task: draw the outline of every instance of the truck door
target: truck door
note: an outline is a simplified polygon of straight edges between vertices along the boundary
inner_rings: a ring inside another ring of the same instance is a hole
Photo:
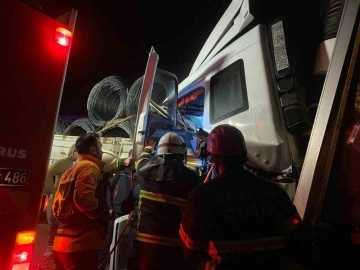
[[[71,22],[71,26],[65,25],[54,19],[49,17],[17,0],[10,0],[3,3],[3,12],[0,21],[4,27],[2,33],[2,41],[0,45],[0,57],[3,69],[0,75],[0,203],[0,268],[6,270],[16,269],[21,270],[29,270],[36,234],[36,226],[42,201],[44,185],[55,125],[61,97],[70,50],[73,28],[75,24],[76,11],[60,19]]]
[[[143,148],[145,138],[152,139],[156,141],[164,134],[170,130],[175,132],[182,136],[186,142],[187,135],[177,129],[177,102],[178,82],[177,77],[173,74],[157,68],[159,57],[154,48],[151,48],[145,73],[142,86],[137,115],[135,130],[133,150],[133,157],[138,158]],[[164,104],[157,104],[150,99],[154,83],[162,85],[166,90],[166,99]],[[151,108],[154,113],[150,113],[150,108]]]

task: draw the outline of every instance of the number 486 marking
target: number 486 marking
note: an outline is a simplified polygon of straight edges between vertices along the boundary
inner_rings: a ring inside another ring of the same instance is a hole
[[[19,184],[17,183],[24,184],[25,184],[27,180],[28,174],[28,172],[24,172],[20,173],[21,172],[16,172],[8,171],[8,172],[4,180],[9,184],[13,183],[14,184]]]

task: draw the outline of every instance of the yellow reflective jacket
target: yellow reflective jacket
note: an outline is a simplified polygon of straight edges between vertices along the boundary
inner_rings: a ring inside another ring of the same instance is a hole
[[[53,250],[61,252],[74,252],[88,250],[100,250],[104,248],[104,234],[103,229],[98,221],[101,216],[105,215],[105,208],[99,206],[99,202],[97,188],[99,184],[101,176],[101,171],[104,165],[103,162],[90,155],[83,154],[78,156],[77,160],[63,175],[60,180],[59,185],[54,197],[54,201],[52,207],[53,215],[61,220],[61,225],[60,225],[53,243]]]

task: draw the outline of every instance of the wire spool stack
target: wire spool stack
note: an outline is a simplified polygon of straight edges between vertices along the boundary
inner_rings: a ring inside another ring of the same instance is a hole
[[[129,138],[133,138],[134,136],[135,127],[136,121],[136,117],[134,116],[130,116],[120,120],[115,120],[111,122],[108,122],[104,129],[99,132],[102,134],[102,137],[116,137]]]
[[[72,123],[64,130],[63,135],[74,136],[78,136],[85,133],[90,133],[95,132],[95,128],[93,124],[86,118],[82,118],[77,120],[76,120]]]
[[[91,91],[88,98],[87,105],[88,114],[90,122],[95,126],[102,127],[100,126],[105,126],[107,122],[111,122],[117,119],[126,117],[126,111],[127,89],[124,85],[121,78],[117,76],[110,76],[105,78],[94,86]]]
[[[126,102],[126,112],[127,116],[134,115],[136,115],[138,110],[139,103],[139,99],[141,94],[141,89],[143,81],[144,76],[142,76],[134,82],[129,91]],[[155,81],[154,84],[151,97],[151,100],[160,105],[165,101],[166,97],[166,90],[165,86],[161,83]],[[151,112],[156,112],[155,110],[151,109]]]
[[[70,123],[66,121],[59,119],[58,119],[56,123],[55,132],[56,135],[63,135],[64,133],[64,132],[69,125]]]

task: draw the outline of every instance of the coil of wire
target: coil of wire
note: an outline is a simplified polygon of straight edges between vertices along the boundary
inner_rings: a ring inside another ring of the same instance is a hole
[[[82,118],[77,120],[76,120],[67,127],[63,133],[63,135],[74,136],[78,136],[85,133],[90,133],[95,132],[95,128],[93,124],[86,118]]]
[[[135,127],[136,121],[136,117],[132,117],[124,121],[120,122],[118,121],[120,120],[115,120],[111,122],[108,122],[104,129],[103,130],[105,131],[101,132],[103,137],[116,137],[129,138],[133,138],[134,136]],[[118,122],[120,123],[115,123]]]
[[[104,126],[107,122],[122,118],[126,116],[126,109],[127,89],[124,85],[121,78],[117,76],[110,76],[105,78],[95,85],[92,89],[88,97],[87,106],[88,113],[89,119],[93,125],[98,126]]]
[[[64,132],[69,125],[70,123],[66,121],[59,119],[58,119],[56,123],[55,132],[55,134],[59,135],[63,135],[64,133]]]
[[[137,113],[138,108],[139,104],[139,100],[141,93],[141,89],[144,75],[135,81],[130,88],[127,98],[126,103],[126,112],[127,116],[134,115],[138,114]],[[155,102],[160,105],[163,103],[166,98],[166,87],[160,82],[156,82],[155,80],[154,84],[151,97],[151,100]],[[156,111],[151,109],[151,112],[155,113]]]
[[[323,20],[323,40],[331,39],[336,37],[343,11],[345,3],[345,0],[325,0],[323,6],[323,12],[322,16]]]

